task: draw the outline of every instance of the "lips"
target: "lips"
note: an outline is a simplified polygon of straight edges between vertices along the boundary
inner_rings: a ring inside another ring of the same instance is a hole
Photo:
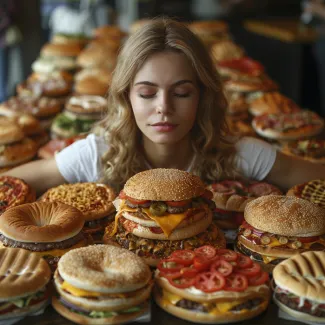
[[[152,128],[153,126],[155,130],[159,132],[169,132],[174,130],[178,125],[176,124],[171,123],[167,122],[158,122],[160,123],[151,124]]]

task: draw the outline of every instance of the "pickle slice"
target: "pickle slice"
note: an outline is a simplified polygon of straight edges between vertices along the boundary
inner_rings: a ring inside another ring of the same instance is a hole
[[[151,204],[149,209],[151,213],[152,214],[156,216],[160,216],[164,215],[167,210],[167,205],[163,202],[155,202]]]

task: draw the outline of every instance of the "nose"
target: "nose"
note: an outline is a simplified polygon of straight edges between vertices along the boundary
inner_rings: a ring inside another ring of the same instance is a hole
[[[168,94],[161,94],[161,96],[159,96],[156,108],[156,110],[158,114],[162,114],[166,115],[171,113],[173,109],[172,107],[172,103],[171,102]]]

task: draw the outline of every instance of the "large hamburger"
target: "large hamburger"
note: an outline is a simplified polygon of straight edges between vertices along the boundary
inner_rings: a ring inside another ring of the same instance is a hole
[[[57,271],[55,272],[54,279],[55,286],[58,293],[58,297],[53,297],[52,303],[57,312],[75,323],[84,324],[119,324],[133,320],[149,311],[149,300],[152,286],[151,273],[149,267],[136,255],[126,250],[109,245],[94,245],[83,248],[73,250],[64,255],[59,262]]]
[[[118,212],[114,221],[106,229],[106,233],[104,237],[104,243],[115,243],[134,252],[145,259],[150,265],[155,266],[160,258],[166,257],[173,251],[179,249],[193,249],[204,244],[210,244],[216,247],[225,247],[225,240],[223,234],[212,222],[212,214],[211,209],[214,205],[211,192],[206,190],[200,178],[189,173],[175,169],[153,169],[136,174],[128,180],[115,203]]]
[[[273,299],[280,309],[291,316],[295,318],[300,322],[305,322],[311,324],[318,323],[325,324],[325,289],[324,285],[325,269],[325,252],[317,252],[311,251],[297,254],[276,266],[273,272],[273,277],[275,284]]]
[[[70,250],[79,247],[85,246],[87,243],[82,232],[84,224],[84,219],[82,213],[77,209],[71,206],[58,202],[49,203],[45,202],[33,202],[13,207],[4,212],[0,217],[0,247],[14,247],[26,249],[46,259],[53,271],[54,271],[61,256]]]
[[[173,252],[169,258],[161,260],[158,265],[154,295],[156,301],[161,308],[177,317],[197,323],[229,323],[249,319],[261,313],[267,308],[270,297],[269,281],[268,274],[262,271],[260,266],[243,255],[227,249],[215,249],[211,246],[203,246],[193,251],[183,250]]]
[[[236,250],[245,254],[262,264],[263,268],[270,271],[280,262],[298,253],[310,250],[320,251],[325,249],[325,239],[321,236],[325,234],[325,210],[313,203],[306,200],[290,196],[270,195],[258,198],[247,204],[244,213],[245,222],[240,226],[236,244]]]

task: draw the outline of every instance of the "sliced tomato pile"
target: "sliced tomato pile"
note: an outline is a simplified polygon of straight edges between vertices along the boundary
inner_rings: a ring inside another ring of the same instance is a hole
[[[268,282],[269,278],[268,274],[261,269],[260,265],[254,262],[248,257],[228,249],[217,249],[212,246],[206,245],[198,248],[193,251],[189,250],[179,250],[172,253],[168,258],[160,260],[157,267],[159,271],[159,275],[167,279],[172,286],[182,289],[193,287],[207,293],[217,292],[222,290],[227,291],[233,291],[240,292],[246,290],[248,286],[256,286],[264,284]]]

